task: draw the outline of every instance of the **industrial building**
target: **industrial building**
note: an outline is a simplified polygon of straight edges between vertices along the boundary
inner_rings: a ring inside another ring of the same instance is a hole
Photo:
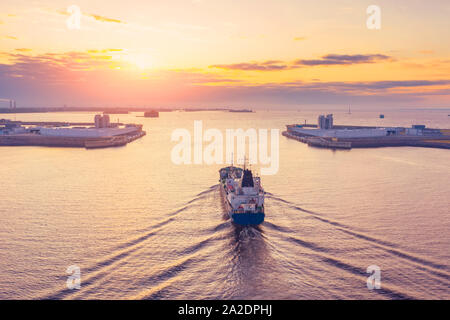
[[[0,122],[0,134],[4,135],[9,134],[37,134],[50,137],[68,137],[91,138],[113,137],[115,136],[131,134],[142,129],[142,126],[138,125],[127,125],[123,126],[111,125],[109,115],[96,115],[94,118],[95,127],[61,126],[37,126],[23,127],[20,123],[14,122],[4,119]]]
[[[325,130],[334,128],[333,127],[333,115],[331,114],[326,115],[328,116],[320,115],[318,118],[318,127],[321,129],[325,129]]]
[[[93,128],[73,128],[51,127],[36,127],[37,133],[44,136],[76,137],[93,138],[110,137],[132,133],[138,130],[136,127],[110,128],[99,128],[101,129]]]
[[[134,124],[121,125],[117,124],[110,124],[109,115],[96,115],[94,118],[94,123],[86,123],[84,127],[79,124],[61,123],[41,123],[36,122],[27,127],[22,126],[26,124],[19,121],[12,121],[4,119],[0,120],[0,145],[36,145],[53,146],[76,147],[106,147],[123,145],[145,135],[145,131],[142,130],[142,125]]]
[[[391,146],[416,146],[446,148],[450,148],[450,130],[428,128],[424,125],[417,124],[413,125],[409,128],[401,127],[382,127],[334,125],[333,116],[332,114],[326,116],[322,115],[318,116],[318,125],[287,125],[287,131],[283,132],[284,136],[315,146],[334,148],[372,147]]]
[[[8,120],[2,119],[0,121],[0,135],[17,134],[26,132],[26,129],[19,125]]]
[[[108,114],[103,115],[97,114],[94,118],[95,128],[99,129],[100,128],[108,128],[112,125],[110,123],[110,118]]]
[[[333,115],[330,114],[326,116],[322,115],[318,116],[318,122],[317,126],[311,127],[312,126],[297,125],[289,126],[289,131],[300,136],[308,136],[328,138],[369,138],[391,136],[420,136],[433,134],[434,135],[438,135],[442,133],[437,129],[429,129],[424,125],[414,125],[410,128],[398,127],[368,127],[346,126],[334,126]]]

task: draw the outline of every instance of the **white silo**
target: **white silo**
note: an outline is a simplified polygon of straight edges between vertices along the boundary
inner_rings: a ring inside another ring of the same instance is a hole
[[[94,120],[96,129],[97,128],[101,128],[102,126],[102,116],[100,114],[96,114],[98,115],[95,115]]]
[[[110,119],[109,115],[103,115],[103,128],[106,128],[110,127]]]

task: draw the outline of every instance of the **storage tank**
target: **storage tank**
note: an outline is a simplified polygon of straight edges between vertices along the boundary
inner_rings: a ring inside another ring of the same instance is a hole
[[[103,115],[103,128],[108,128],[110,125],[110,119],[109,115],[105,114],[107,115]]]
[[[102,115],[98,114],[96,115],[95,115],[94,119],[96,129],[97,128],[101,128],[102,126]]]

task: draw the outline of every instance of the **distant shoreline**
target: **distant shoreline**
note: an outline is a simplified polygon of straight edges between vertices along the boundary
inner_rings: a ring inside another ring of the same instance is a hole
[[[241,112],[246,109],[219,108],[145,108],[141,107],[121,108],[93,108],[71,107],[57,107],[53,108],[47,107],[49,108],[0,108],[0,114],[6,114],[29,113],[39,113],[62,112],[98,112],[108,114],[126,114],[130,112],[147,112],[149,111],[166,112],[182,111],[187,112],[213,111],[234,112]]]

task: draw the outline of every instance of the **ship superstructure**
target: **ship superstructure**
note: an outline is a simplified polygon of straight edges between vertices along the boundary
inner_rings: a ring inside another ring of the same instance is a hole
[[[264,210],[264,190],[262,186],[260,177],[255,177],[250,169],[243,168],[245,169],[233,166],[223,168],[219,171],[220,175],[221,192],[229,215],[233,222],[240,225],[260,225],[264,220],[265,215]]]

